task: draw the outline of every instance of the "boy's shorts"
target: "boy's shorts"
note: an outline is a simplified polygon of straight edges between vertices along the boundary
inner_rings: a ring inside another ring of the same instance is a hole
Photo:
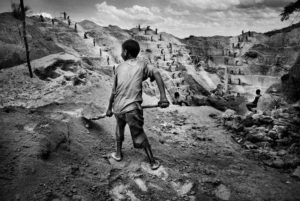
[[[256,104],[252,103],[247,103],[246,106],[252,108],[256,108],[258,106]]]
[[[121,114],[115,114],[115,115],[117,122],[117,138],[122,141],[124,140],[124,132],[119,132],[120,127],[121,128],[125,128],[125,125],[128,124],[132,138],[134,147],[137,148],[143,148],[148,141],[148,140],[143,128],[144,121],[143,114],[143,110],[137,109]]]

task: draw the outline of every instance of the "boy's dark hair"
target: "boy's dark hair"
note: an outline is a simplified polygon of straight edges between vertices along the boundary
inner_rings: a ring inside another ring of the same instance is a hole
[[[260,89],[257,89],[256,92],[257,95],[259,95],[261,91]]]
[[[127,50],[127,51],[132,57],[136,58],[138,55],[140,51],[140,47],[138,42],[134,40],[130,39],[128,40],[127,40],[122,44],[122,48],[125,50]]]
[[[174,95],[175,98],[180,96],[181,95],[177,92],[175,92]]]

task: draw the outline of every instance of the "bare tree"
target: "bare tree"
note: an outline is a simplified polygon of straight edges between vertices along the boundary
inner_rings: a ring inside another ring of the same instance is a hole
[[[33,73],[32,72],[30,60],[29,49],[27,40],[26,25],[26,13],[23,0],[20,0],[20,4],[22,16],[23,32],[24,41],[26,52],[27,66],[28,64],[29,73],[31,78],[33,77]]]

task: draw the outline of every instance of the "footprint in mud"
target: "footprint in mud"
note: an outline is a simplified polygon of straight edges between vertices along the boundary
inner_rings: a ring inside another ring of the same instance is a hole
[[[146,172],[152,175],[154,175],[165,181],[169,176],[168,172],[166,170],[162,165],[156,170],[152,170],[150,167],[149,163],[142,162],[141,164],[141,168]]]

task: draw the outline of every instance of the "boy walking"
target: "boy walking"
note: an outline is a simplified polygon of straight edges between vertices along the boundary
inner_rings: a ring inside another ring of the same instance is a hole
[[[148,78],[152,81],[156,80],[160,93],[160,100],[158,104],[161,108],[169,107],[169,102],[166,97],[164,84],[160,74],[152,65],[148,64],[144,61],[138,60],[137,57],[140,51],[140,47],[137,41],[131,40],[127,40],[122,45],[122,53],[121,55],[125,62],[119,65],[115,70],[115,78],[111,95],[106,115],[110,117],[114,114],[117,122],[116,129],[116,141],[117,143],[116,152],[112,153],[111,157],[117,161],[121,161],[123,156],[122,153],[122,144],[124,140],[124,132],[126,124],[129,125],[134,147],[137,148],[143,148],[149,161],[151,169],[156,170],[160,165],[159,161],[154,159],[148,139],[143,129],[144,120],[143,115],[143,111],[141,105],[142,101],[142,82]]]

